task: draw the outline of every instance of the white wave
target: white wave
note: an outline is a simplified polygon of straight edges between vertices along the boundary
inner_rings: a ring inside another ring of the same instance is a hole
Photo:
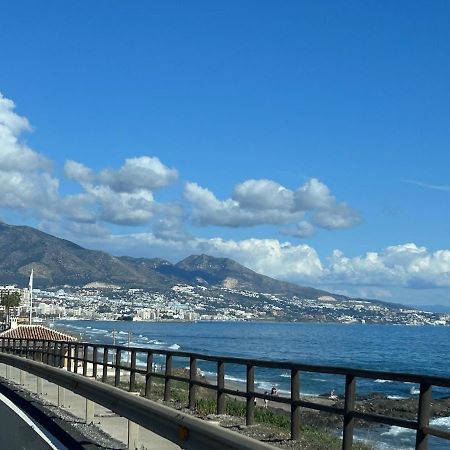
[[[407,397],[396,395],[387,395],[387,398],[390,399],[395,400],[399,400],[406,399]]]
[[[273,385],[274,384],[269,382],[263,381],[256,381],[256,387],[262,390],[266,391],[270,391]]]
[[[119,331],[118,334],[123,335],[128,335],[128,333],[124,331]]]
[[[440,417],[430,421],[430,424],[437,427],[443,428],[450,429],[450,417]]]
[[[199,372],[201,376],[205,376],[207,378],[216,379],[217,375],[217,373],[216,372],[206,371],[200,370]]]
[[[174,350],[176,350],[180,349],[180,345],[176,344],[174,344],[172,345],[167,348]]]
[[[246,380],[241,378],[234,377],[232,376],[226,375],[225,378],[225,380],[241,383],[246,383]]]
[[[389,380],[379,379],[375,379],[374,382],[377,383],[392,383],[395,381]]]
[[[413,387],[410,390],[410,394],[412,395],[416,395],[420,394],[420,389]]]
[[[391,426],[388,431],[381,433],[381,436],[392,436],[397,437],[401,435],[414,433],[414,430],[411,430],[406,428],[395,426]]]
[[[279,376],[285,378],[290,378],[291,376],[292,375],[288,372],[284,372],[286,373],[283,373]]]

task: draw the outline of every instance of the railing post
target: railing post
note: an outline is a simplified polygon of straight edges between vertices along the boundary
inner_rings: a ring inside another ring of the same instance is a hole
[[[47,344],[47,359],[46,357],[47,364],[52,366],[53,365],[52,356],[52,349],[53,343],[52,341],[48,341]]]
[[[356,378],[352,375],[346,375],[345,393],[344,414],[343,435],[342,450],[352,450],[353,438],[354,419],[351,413],[354,411],[356,388]]]
[[[49,358],[49,342],[47,341],[45,341],[45,347],[44,360],[45,364],[47,364],[48,366]]]
[[[38,376],[37,375],[36,384],[36,391],[37,395],[42,395],[43,391],[43,379]]]
[[[116,348],[115,371],[115,380],[114,384],[117,388],[120,384],[120,380],[121,354],[121,350],[118,348]]]
[[[135,373],[136,367],[136,350],[134,349],[132,350],[131,351],[130,372],[129,391],[132,392],[135,390],[136,382],[136,371]]]
[[[193,357],[190,357],[190,361],[189,384],[189,401],[188,406],[191,410],[195,408],[197,387],[195,383],[195,382],[197,378],[197,359]]]
[[[60,407],[64,406],[65,402],[65,389],[62,387],[58,385],[57,388],[57,406]]]
[[[432,393],[432,386],[425,383],[420,383],[420,391],[418,409],[418,428],[416,434],[416,441],[415,450],[428,450],[428,435],[424,429],[429,426],[430,413],[431,409]]]
[[[95,380],[97,377],[97,366],[98,352],[98,348],[95,344],[93,347],[92,360],[92,376]]]
[[[147,363],[145,381],[145,395],[148,399],[149,398],[151,394],[151,387],[152,377],[151,373],[153,370],[153,353],[149,352],[147,354]]]
[[[225,414],[225,395],[223,391],[225,384],[224,380],[225,376],[225,363],[222,361],[218,361],[217,366],[217,415]]]
[[[60,368],[64,368],[65,366],[65,342],[61,342],[60,344],[59,353],[59,366]]]
[[[52,366],[56,367],[57,365],[57,351],[58,343],[57,341],[53,341],[52,344]]]
[[[83,347],[83,376],[87,376],[88,354],[89,352],[89,345],[87,344],[86,343]]]
[[[78,373],[79,355],[79,348],[80,348],[79,344],[75,344],[74,349],[75,347],[74,354],[74,373]]]
[[[299,401],[300,397],[300,374],[298,369],[292,367],[291,372],[291,440],[300,440],[300,407],[297,402]]]
[[[127,449],[130,450],[135,450],[140,448],[139,445],[140,445],[139,438],[139,425],[129,420],[128,421],[128,430]]]
[[[246,404],[246,426],[254,425],[255,400],[255,398],[253,394],[254,390],[254,379],[255,367],[251,365],[247,365],[246,374],[247,372],[246,381],[247,379],[246,388],[247,399]]]
[[[104,384],[107,380],[108,362],[108,349],[109,348],[105,347],[103,349],[103,358],[102,377],[102,381]]]
[[[33,340],[32,358],[35,362],[37,359],[37,341],[35,340]]]
[[[70,372],[72,371],[72,354],[73,344],[70,342],[68,342],[67,355],[67,371]]]
[[[94,420],[94,403],[92,400],[86,399],[85,400],[85,423],[88,425],[93,424]]]
[[[173,358],[171,354],[167,354],[166,357],[165,378],[164,397],[164,401],[170,401],[171,393],[171,388],[172,380],[169,378],[172,374],[172,366]]]

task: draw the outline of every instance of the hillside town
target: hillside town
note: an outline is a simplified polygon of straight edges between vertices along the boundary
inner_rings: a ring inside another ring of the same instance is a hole
[[[300,298],[296,296],[277,295],[222,287],[210,287],[178,284],[165,291],[123,288],[119,286],[96,283],[91,283],[82,287],[69,287],[42,290],[34,288],[32,313],[34,322],[57,318],[72,320],[118,320],[141,321],[281,321],[304,322],[365,323],[444,326],[450,324],[450,314],[440,314],[418,310],[402,305],[362,299],[341,299],[326,295],[315,298]],[[25,321],[29,314],[30,301],[28,288],[9,286],[0,286],[0,292],[19,292],[21,296],[21,304],[12,312]],[[0,305],[0,312],[4,311],[4,307]]]

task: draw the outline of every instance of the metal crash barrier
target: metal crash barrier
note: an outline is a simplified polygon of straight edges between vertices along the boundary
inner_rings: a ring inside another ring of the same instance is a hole
[[[109,409],[115,413],[175,443],[184,449],[193,450],[207,449],[216,450],[274,450],[273,446],[263,443],[218,426],[212,425],[200,419],[188,415],[147,399],[134,396],[127,392],[85,377],[38,362],[28,360],[19,356],[0,353],[0,363],[22,370],[69,390],[93,402]]]

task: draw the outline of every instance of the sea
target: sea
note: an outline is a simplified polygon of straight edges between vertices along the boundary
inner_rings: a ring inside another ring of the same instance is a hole
[[[78,336],[83,340],[100,343],[112,343],[158,349],[168,349],[212,355],[293,362],[310,364],[359,368],[450,377],[450,327],[361,324],[286,323],[276,322],[147,322],[58,320],[53,323],[54,327]],[[414,448],[415,435],[413,431],[397,427],[380,426],[356,430],[356,438],[370,443],[375,450],[408,449]],[[378,393],[393,399],[418,398],[419,385],[409,383],[389,382],[380,379],[370,380],[357,379],[357,394],[362,396]],[[337,395],[343,395],[345,382],[343,376],[301,372],[301,394],[312,397],[329,394],[333,389]],[[287,370],[257,368],[255,376],[256,388],[263,392],[275,386],[280,394],[289,394],[290,384],[290,374]],[[245,367],[226,364],[226,383],[245,383]],[[215,379],[215,365],[207,362],[199,362],[199,368],[207,378]],[[433,450],[450,449],[450,442],[430,437],[429,448]],[[433,420],[432,425],[450,431],[450,416]],[[450,397],[450,389],[433,388],[433,398]],[[174,360],[175,365],[186,367],[186,359]]]

